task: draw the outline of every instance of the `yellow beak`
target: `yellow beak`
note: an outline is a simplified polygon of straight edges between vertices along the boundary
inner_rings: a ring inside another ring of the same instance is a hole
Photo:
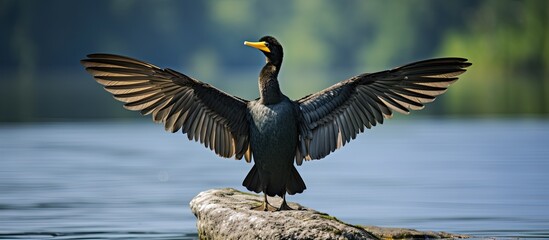
[[[253,47],[260,50],[264,52],[270,53],[271,52],[269,48],[266,46],[266,42],[251,42],[245,41],[244,44],[248,46]]]

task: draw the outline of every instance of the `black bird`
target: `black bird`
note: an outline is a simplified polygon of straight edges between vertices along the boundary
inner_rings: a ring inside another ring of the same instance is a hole
[[[362,74],[340,82],[328,88],[295,101],[290,99],[281,92],[277,76],[281,68],[284,53],[281,44],[272,36],[264,36],[257,42],[243,42],[248,46],[258,49],[266,56],[266,63],[258,76],[260,98],[250,101],[227,94],[210,85],[168,68],[163,69],[151,64],[127,57],[109,54],[91,54],[81,62],[99,83],[118,100],[123,102],[126,109],[139,111],[144,115],[152,114],[153,121],[163,123],[167,131],[176,132],[180,129],[192,140],[199,141],[222,157],[240,159],[244,157],[248,163],[253,159],[255,163],[242,184],[249,190],[264,193],[264,204],[257,208],[265,211],[277,209],[268,203],[267,196],[280,196],[284,199],[279,210],[289,210],[285,196],[303,192],[307,187],[293,164],[301,165],[304,160],[321,159],[344,145],[364,130],[383,123],[385,118],[390,118],[395,111],[407,114],[411,110],[418,110],[444,92],[470,64],[465,58],[443,58],[424,60],[381,72]]]

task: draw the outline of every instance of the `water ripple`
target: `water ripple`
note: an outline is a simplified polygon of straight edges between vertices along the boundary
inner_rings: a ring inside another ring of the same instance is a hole
[[[519,238],[549,238],[549,160],[549,122],[541,120],[430,120],[400,121],[398,119],[370,130],[323,160],[308,162],[297,168],[309,187],[304,194],[289,196],[288,200],[328,213],[352,224],[388,226],[453,232],[481,237]],[[246,191],[240,183],[251,166],[243,161],[222,160],[198,143],[188,141],[183,135],[165,133],[162,126],[148,123],[71,123],[18,125],[0,126],[0,239],[196,239],[196,217],[189,211],[188,202],[199,192],[210,188],[233,187]]]

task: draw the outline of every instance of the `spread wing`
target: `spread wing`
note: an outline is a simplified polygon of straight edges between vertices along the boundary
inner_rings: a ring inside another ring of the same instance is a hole
[[[441,58],[427,60],[413,63],[390,70],[369,74],[363,74],[338,83],[324,90],[297,100],[296,104],[300,115],[300,141],[296,154],[296,161],[299,166],[304,159],[321,159],[337,149],[343,146],[366,128],[370,128],[378,123],[382,124],[384,119],[392,116],[393,111],[409,114],[409,110],[418,110],[423,108],[425,103],[434,101],[435,97],[445,92],[448,86],[458,80],[457,76],[465,72],[465,68],[471,65],[465,58]]]
[[[144,115],[151,114],[154,121],[163,123],[167,131],[176,132],[180,129],[187,134],[189,140],[199,141],[219,155],[228,158],[235,156],[236,159],[241,159],[245,154],[248,161],[250,153],[248,137],[247,110],[247,101],[227,94],[207,84],[170,69],[162,69],[151,64],[127,57],[108,54],[90,54],[88,58],[81,61],[86,69],[105,90],[113,94],[114,98],[125,103],[124,108],[135,111],[139,111]]]

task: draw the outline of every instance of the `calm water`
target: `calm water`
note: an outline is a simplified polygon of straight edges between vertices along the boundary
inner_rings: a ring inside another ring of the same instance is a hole
[[[308,187],[304,194],[288,197],[292,201],[329,213],[347,222],[358,224],[438,230],[475,235],[479,237],[508,237],[549,238],[549,121],[533,120],[417,120],[407,121],[393,120],[368,132],[324,160],[304,163],[299,169]],[[244,162],[219,158],[198,143],[190,142],[181,133],[171,134],[164,132],[162,126],[146,122],[124,123],[67,123],[0,126],[0,239],[196,239],[195,219],[188,206],[189,201],[201,191],[213,188],[232,187],[242,190],[241,183],[251,165]]]

